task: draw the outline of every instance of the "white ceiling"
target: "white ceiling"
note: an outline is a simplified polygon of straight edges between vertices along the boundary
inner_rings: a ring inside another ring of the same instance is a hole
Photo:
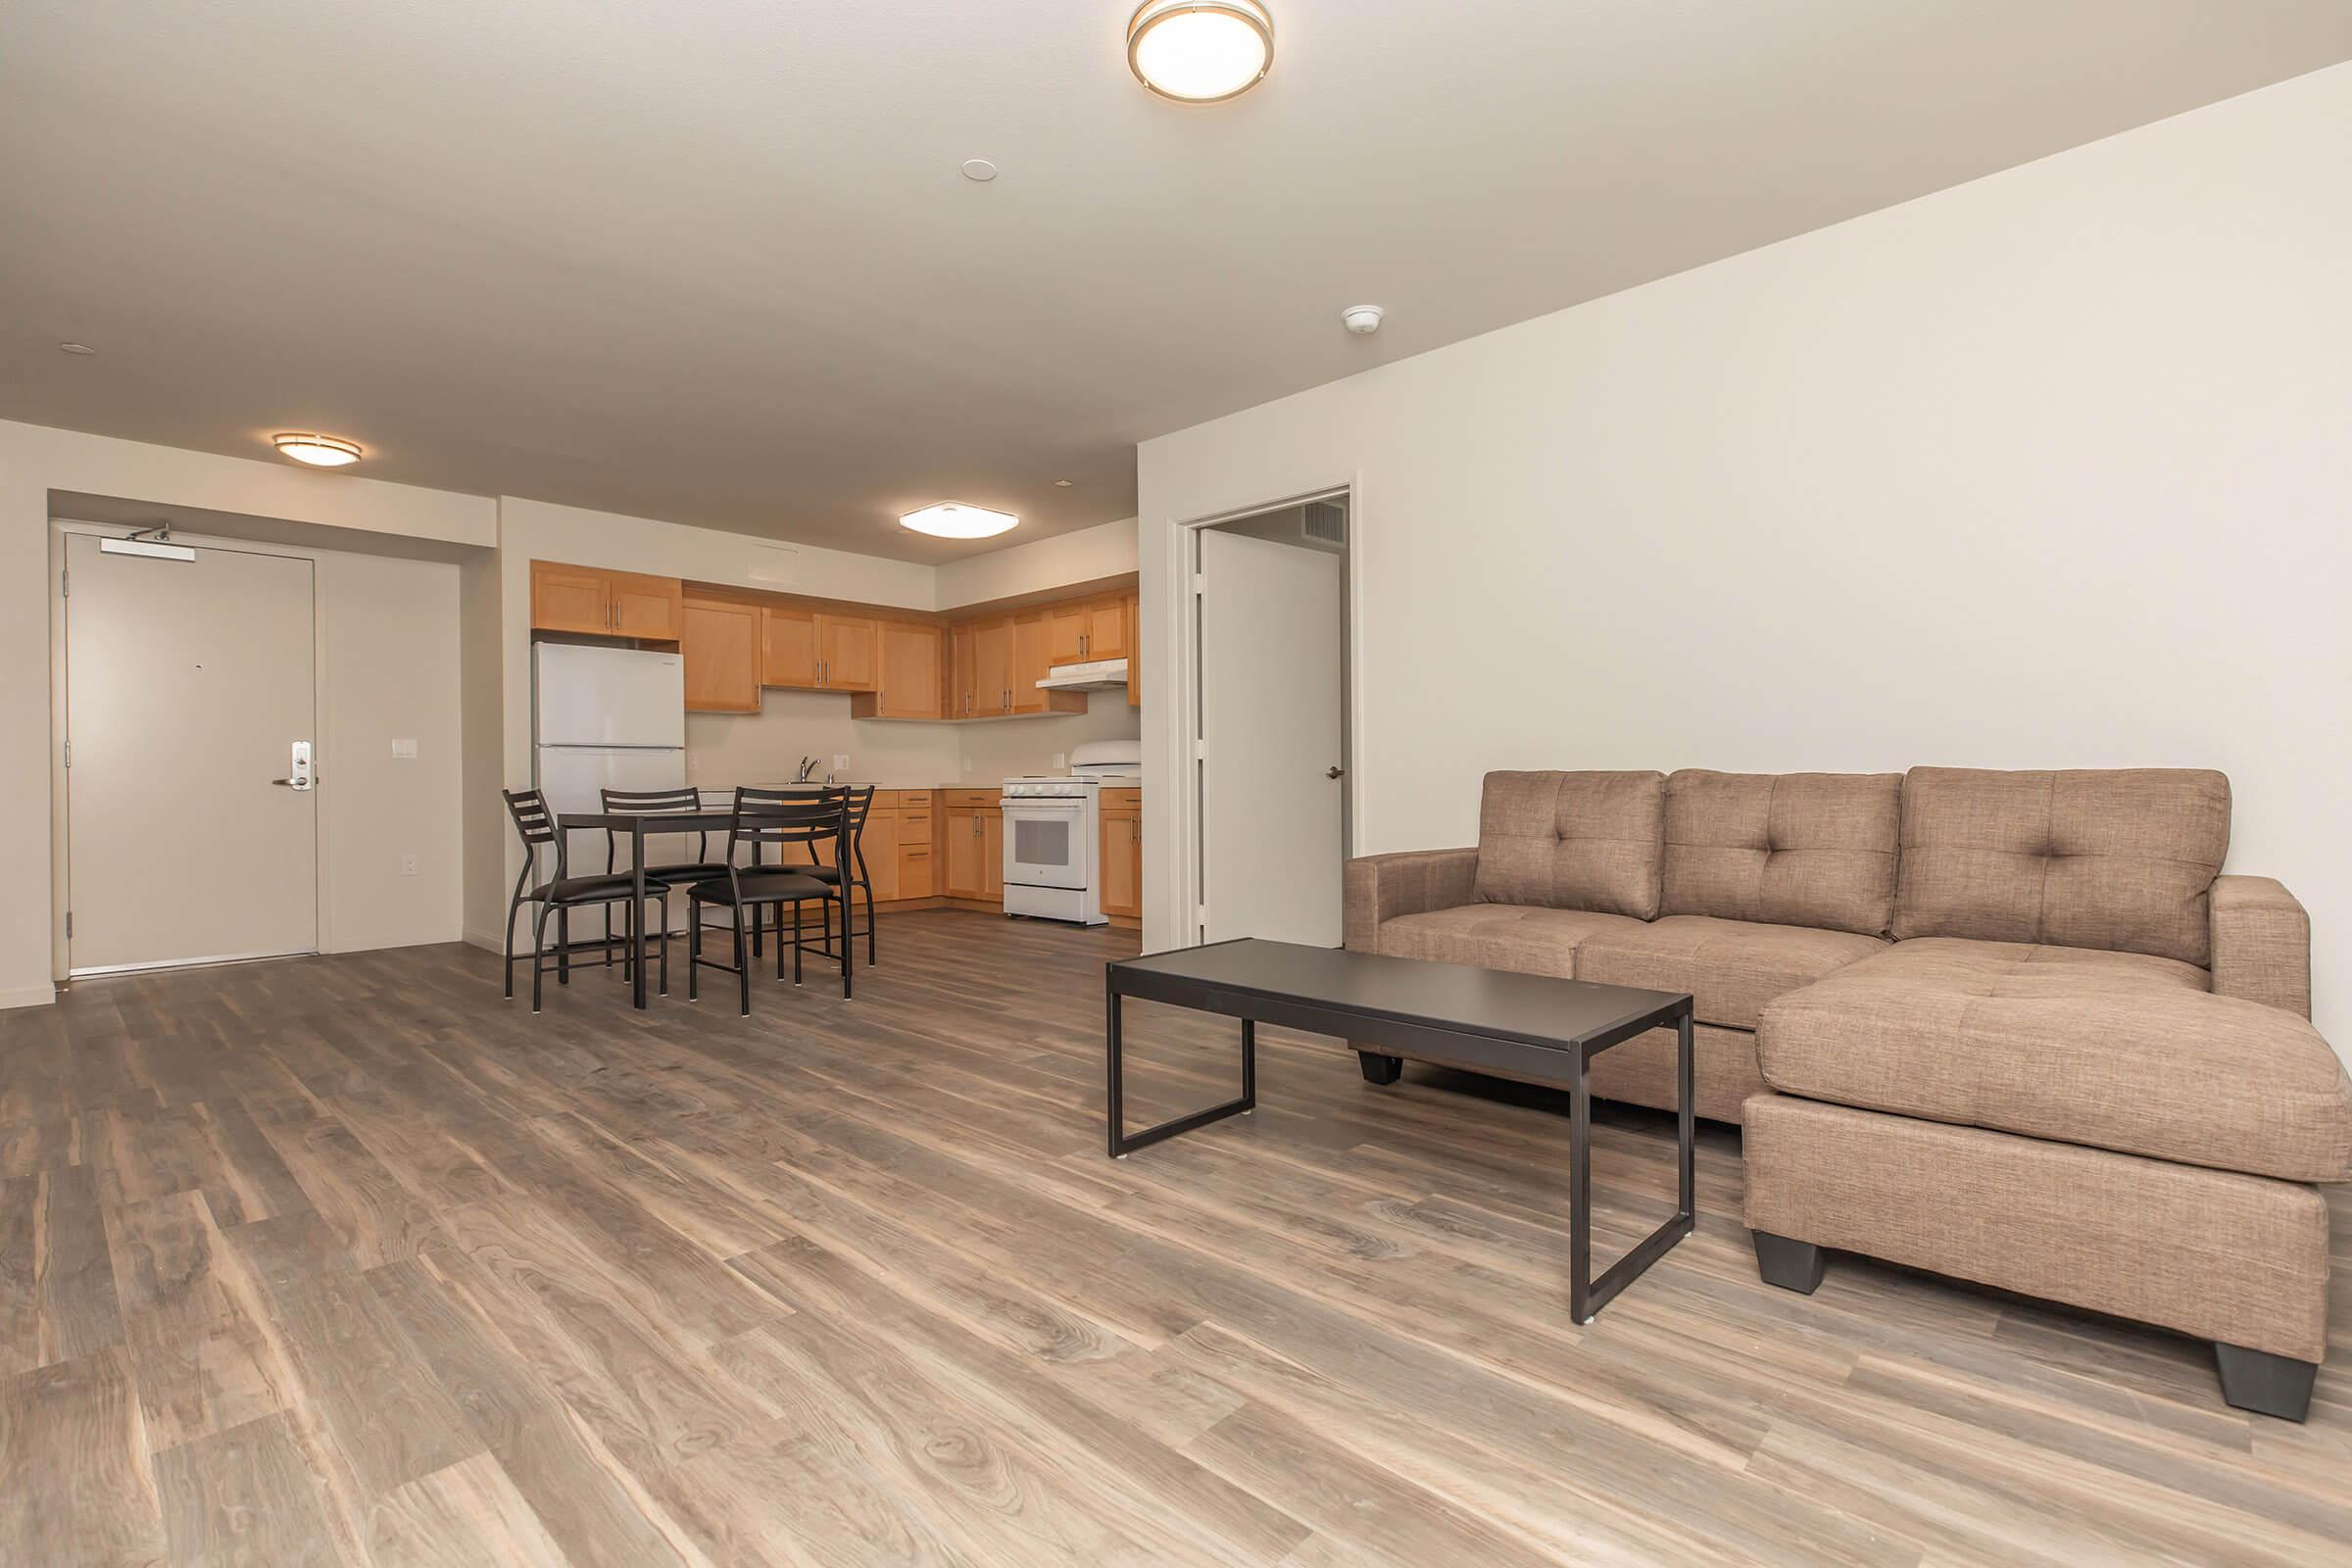
[[[1187,109],[1147,94],[1123,66],[1124,0],[682,0],[626,8],[533,0],[322,4],[316,0],[12,0],[0,37],[0,416],[248,456],[271,429],[319,427],[366,443],[369,475],[465,491],[517,494],[910,559],[942,561],[1132,514],[1134,441],[1815,227],[2352,57],[2352,4],[2312,0],[1273,0],[1278,55],[1269,80],[1232,105]],[[896,514],[946,497],[1020,513],[1024,527],[983,545],[925,542],[895,527]],[[1336,313],[1361,300],[1389,308],[1377,339],[1348,337]],[[1003,167],[991,185],[959,177],[972,156]]]

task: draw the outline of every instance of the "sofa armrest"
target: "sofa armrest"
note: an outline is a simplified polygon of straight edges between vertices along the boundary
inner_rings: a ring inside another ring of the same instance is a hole
[[[2211,987],[2216,994],[2250,1000],[2309,1016],[2311,1002],[2309,914],[2282,883],[2268,877],[2227,875],[2217,878],[2211,892]]]
[[[1351,858],[1345,869],[1345,946],[1350,951],[1375,952],[1379,925],[1397,916],[1451,907],[1473,903],[1477,856],[1476,848],[1395,853]]]

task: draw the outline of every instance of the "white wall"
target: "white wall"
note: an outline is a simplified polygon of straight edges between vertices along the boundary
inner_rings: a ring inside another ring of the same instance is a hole
[[[2237,797],[2230,869],[2281,875],[2312,909],[2321,1027],[2352,1048],[2352,744],[2345,720],[2352,497],[2352,67],[2339,67],[1914,202],[1141,445],[1148,770],[1161,800],[1178,799],[1173,523],[1343,482],[1356,484],[1356,845],[1363,853],[1472,841],[1480,774],[1507,766],[1892,769],[1926,762],[1998,766],[2197,764],[2227,769]],[[1164,810],[1147,822],[1149,944],[1179,929],[1182,848]]]
[[[951,563],[937,567],[936,606],[943,610],[985,603],[1050,588],[1122,575],[1137,570],[1138,520],[1130,517]]]
[[[318,582],[323,637],[320,750],[322,946],[335,953],[460,939],[464,841],[463,748],[460,684],[460,567],[450,564],[321,553]],[[415,759],[393,759],[393,739],[416,741]],[[403,854],[416,856],[416,873],[402,872]]]
[[[491,500],[293,468],[280,461],[247,461],[0,420],[0,1007],[52,1001],[54,871],[51,850],[50,613],[55,595],[48,564],[52,490],[91,494],[277,518],[342,531],[356,541],[378,536],[461,546],[490,546],[496,541],[496,507]]]

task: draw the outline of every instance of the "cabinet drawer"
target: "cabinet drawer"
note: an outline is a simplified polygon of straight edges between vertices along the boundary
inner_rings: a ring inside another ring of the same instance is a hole
[[[907,845],[927,845],[933,842],[933,813],[927,808],[916,811],[905,811],[898,815],[900,843]]]
[[[1118,810],[1133,811],[1140,810],[1142,789],[1135,787],[1106,788],[1101,790],[1101,807],[1105,811]]]
[[[874,805],[876,809],[912,810],[925,810],[932,805],[933,792],[926,789],[878,790]]]
[[[946,808],[950,810],[995,810],[1001,808],[1002,791],[986,789],[949,789],[944,792]]]
[[[929,846],[903,843],[898,850],[898,877],[897,896],[901,899],[928,898],[935,895],[938,888],[934,879],[932,851]]]

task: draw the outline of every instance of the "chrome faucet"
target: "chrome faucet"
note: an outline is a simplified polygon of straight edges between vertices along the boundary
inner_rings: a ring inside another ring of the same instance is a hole
[[[795,781],[798,785],[808,783],[818,762],[817,757],[804,756]]]

